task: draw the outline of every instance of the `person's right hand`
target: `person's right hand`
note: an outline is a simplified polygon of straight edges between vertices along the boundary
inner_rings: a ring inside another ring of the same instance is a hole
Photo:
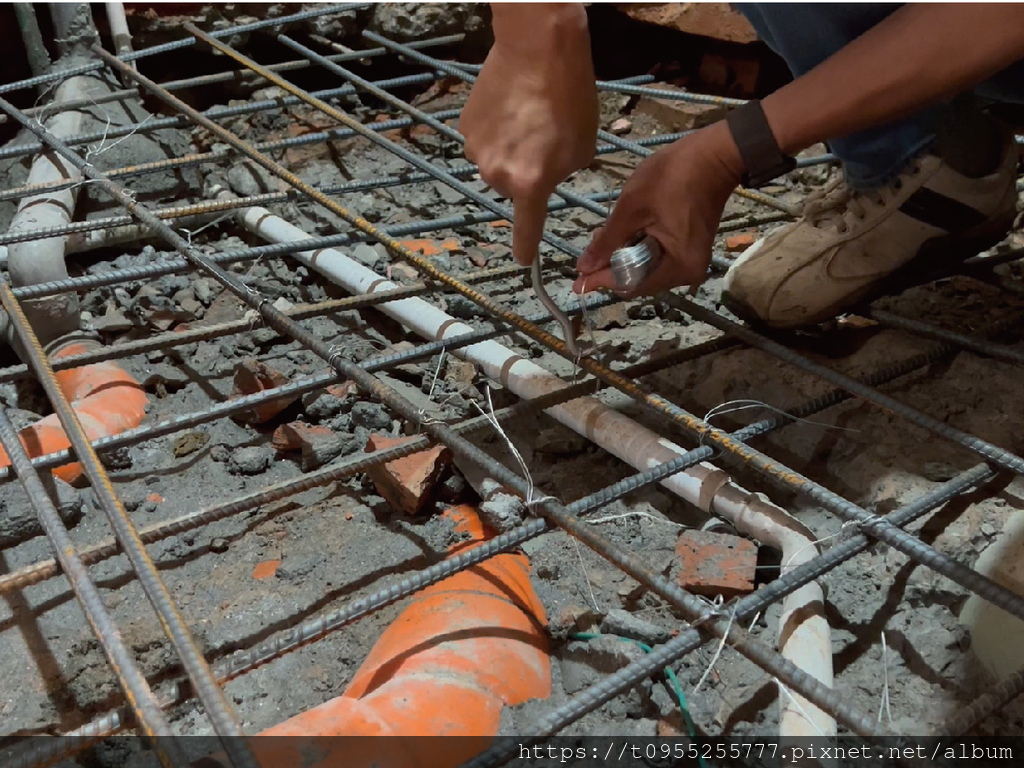
[[[480,177],[494,190],[513,201],[513,256],[518,263],[529,266],[536,257],[546,218],[549,197],[560,182],[592,160],[596,146],[598,107],[585,10],[581,6],[552,4],[495,4],[493,25],[496,39],[459,120],[459,128],[465,137],[465,156],[479,166]]]
[[[578,294],[602,288],[617,289],[610,265],[612,254],[639,233],[654,237],[662,247],[662,258],[647,277],[627,295],[657,295],[678,286],[698,286],[704,281],[711,257],[713,242],[726,200],[739,183],[744,170],[741,158],[725,122],[721,121],[683,138],[651,155],[639,165],[628,180],[604,226],[596,232],[577,264],[579,275],[572,289]]]

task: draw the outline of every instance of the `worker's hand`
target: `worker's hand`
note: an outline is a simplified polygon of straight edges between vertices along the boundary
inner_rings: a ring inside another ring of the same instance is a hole
[[[663,256],[648,277],[628,295],[656,295],[681,285],[700,285],[705,278],[712,251],[713,241],[727,198],[739,183],[743,170],[742,161],[724,120],[684,138],[646,158],[631,175],[604,226],[598,230],[578,262],[579,275],[572,289],[578,293],[603,288],[615,289],[615,281],[609,267],[612,252],[628,244],[636,233],[645,232],[658,240],[663,249]]]
[[[529,265],[536,257],[545,222],[549,195],[569,174],[589,164],[595,154],[598,108],[586,15],[582,6],[534,4],[493,5],[495,41],[461,116],[458,129],[465,135],[465,157],[478,164],[481,178],[496,191],[514,202],[513,255],[518,264]]]

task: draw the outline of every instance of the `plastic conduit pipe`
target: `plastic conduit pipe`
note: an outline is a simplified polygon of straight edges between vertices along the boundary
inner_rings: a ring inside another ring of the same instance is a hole
[[[13,286],[21,286],[69,278],[65,262],[66,237],[59,236],[13,244],[7,250],[7,264]],[[78,189],[73,187],[60,191],[21,198],[9,228],[10,233],[67,225],[73,218]],[[79,330],[79,297],[74,291],[66,294],[24,301],[22,306],[42,343],[47,344],[64,335]],[[80,76],[70,78],[59,85],[51,105],[54,115],[46,121],[46,128],[58,137],[72,136],[80,132],[85,122],[86,112],[77,110],[61,110],[61,103],[101,95],[109,90],[105,83],[92,77]],[[29,184],[82,180],[81,173],[54,153],[44,152],[34,157],[28,177]]]
[[[106,361],[57,372],[56,377],[63,393],[72,405],[90,440],[116,434],[139,425],[144,417],[147,397],[141,385],[114,362]],[[19,437],[29,456],[33,458],[67,448],[71,445],[55,413],[21,430]],[[103,345],[93,341],[77,341],[66,344],[50,356],[52,360],[91,351]],[[83,475],[80,464],[74,463],[55,468],[52,474],[72,484]],[[10,462],[5,453],[0,452],[0,466],[8,466]]]
[[[498,731],[502,707],[550,696],[551,680],[544,608],[529,582],[530,565],[524,553],[503,553],[418,592],[396,620],[385,630],[342,695],[262,732],[258,736],[286,736],[303,738],[254,739],[252,745],[261,766],[280,766],[369,768],[384,765],[390,768],[454,768],[487,748]],[[451,555],[489,536],[472,507],[459,506],[444,512],[467,537],[449,549]],[[346,736],[463,737],[419,742],[413,739],[319,739],[311,744],[308,738]],[[196,766],[225,766],[221,754],[201,761]]]
[[[736,485],[725,472],[704,461],[661,482],[662,486],[708,513],[727,519],[739,530],[781,551],[785,567],[793,567],[818,554],[813,535],[801,524],[761,494],[754,494]],[[590,396],[546,410],[547,414],[635,468],[645,470],[686,453],[684,449]],[[783,604],[779,653],[828,686],[834,681],[830,629],[825,618],[823,593],[815,582],[790,595]],[[553,374],[494,341],[484,341],[453,353],[476,364],[484,374],[525,399],[532,399],[568,386]],[[397,287],[337,249],[296,252],[293,257],[354,294],[372,293]],[[420,298],[412,298],[384,303],[376,308],[429,340],[473,332],[472,328]],[[809,703],[780,689],[780,736],[827,736],[836,734],[835,720]],[[286,242],[308,238],[308,234],[261,207],[238,210],[236,217],[248,230],[272,242]]]

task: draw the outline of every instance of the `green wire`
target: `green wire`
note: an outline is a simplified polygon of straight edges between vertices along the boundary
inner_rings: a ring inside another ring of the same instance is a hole
[[[684,721],[691,739],[699,746],[699,740],[695,725],[689,712],[683,689],[675,673],[670,667],[666,666],[663,670],[677,698]],[[623,641],[634,643],[647,653],[652,653],[652,647],[638,640],[614,634],[590,633],[571,633],[568,639],[587,641],[604,636],[609,637],[615,637]],[[706,768],[706,764],[702,755],[699,760],[700,768]]]

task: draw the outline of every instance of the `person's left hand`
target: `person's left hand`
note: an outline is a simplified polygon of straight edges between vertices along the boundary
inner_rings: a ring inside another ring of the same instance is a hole
[[[572,288],[578,294],[601,288],[617,289],[609,264],[613,252],[627,244],[637,233],[644,232],[658,240],[663,250],[662,257],[647,278],[628,295],[656,295],[682,285],[699,285],[705,278],[719,221],[727,199],[742,178],[743,164],[726,124],[722,121],[681,139],[644,160],[630,177],[604,226],[598,230],[577,263],[579,275]]]

